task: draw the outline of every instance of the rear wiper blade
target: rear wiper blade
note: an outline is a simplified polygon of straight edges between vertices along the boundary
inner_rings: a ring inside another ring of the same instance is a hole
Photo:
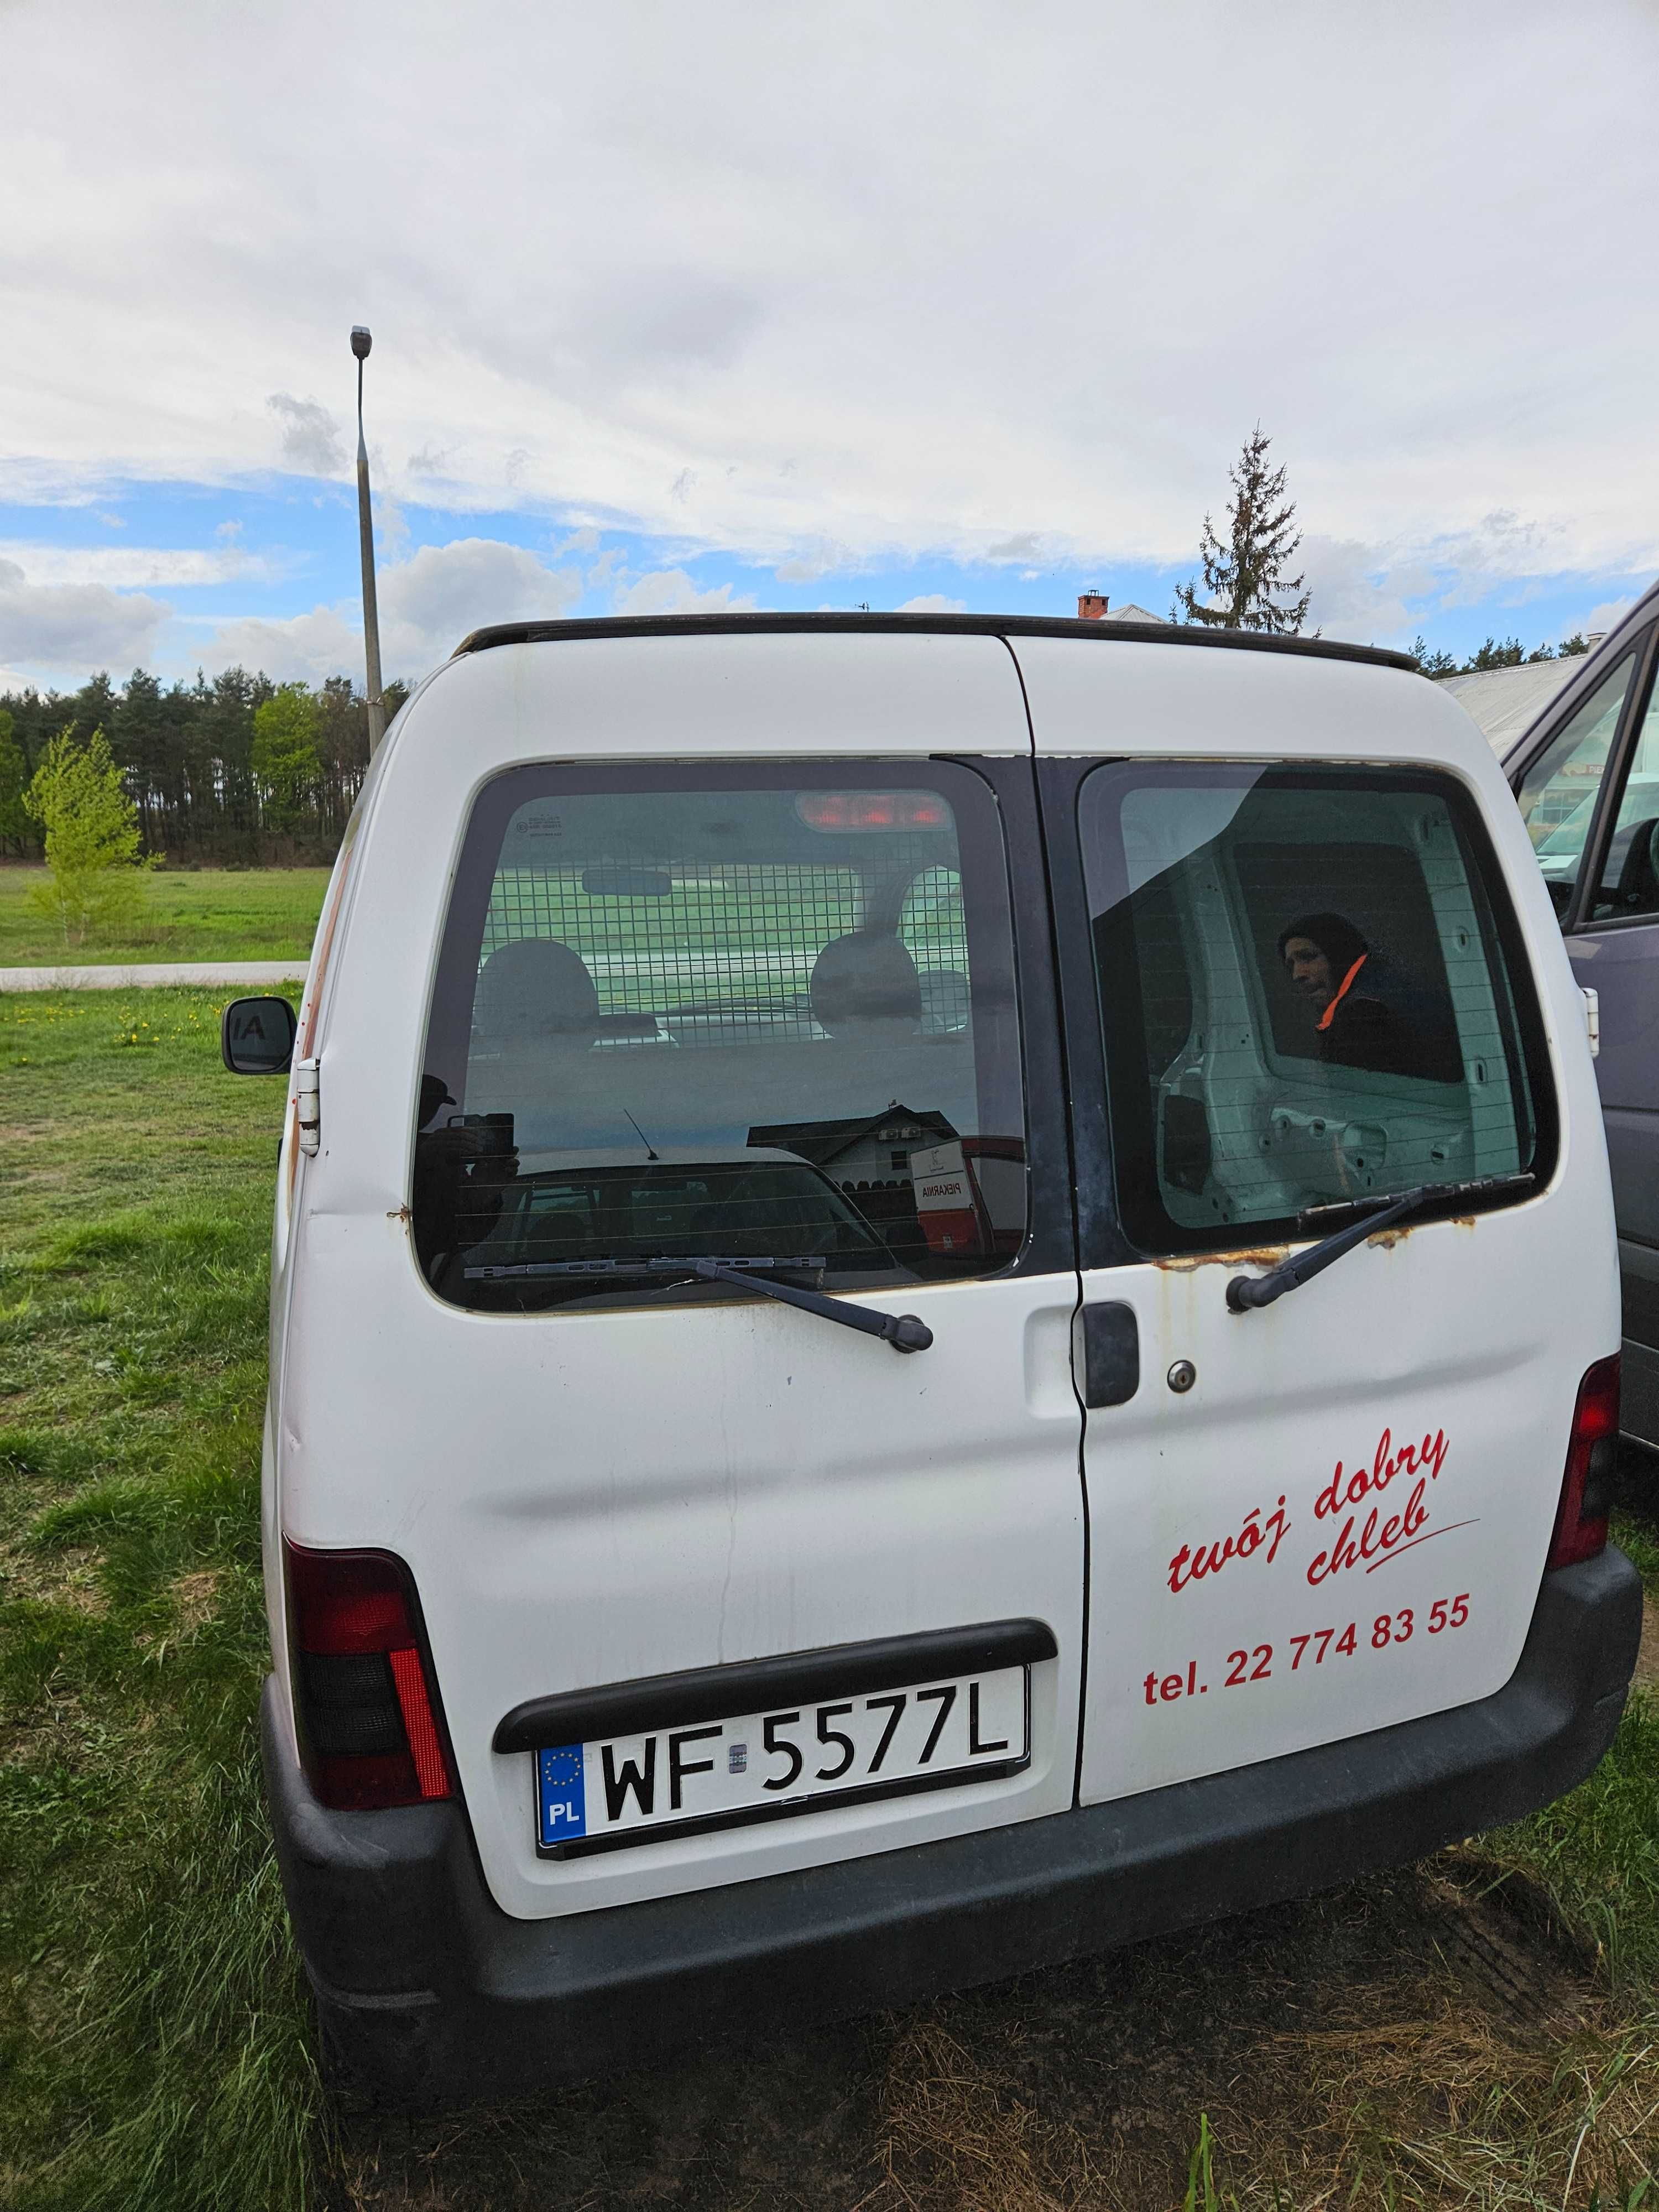
[[[897,1352],[908,1353],[927,1349],[933,1341],[933,1332],[917,1316],[896,1316],[830,1298],[790,1284],[765,1279],[772,1273],[797,1273],[823,1270],[830,1263],[823,1255],[802,1257],[658,1257],[531,1262],[469,1267],[464,1270],[465,1279],[479,1281],[646,1279],[678,1275],[730,1283],[858,1331],[881,1338]]]
[[[1392,1204],[1402,1193],[1369,1194],[1364,1198],[1339,1200],[1303,1209],[1296,1217],[1298,1229],[1312,1231],[1349,1217],[1370,1216],[1379,1208]],[[1525,1171],[1498,1176],[1492,1176],[1425,1187],[1431,1195],[1438,1200],[1452,1200],[1479,1198],[1507,1191],[1517,1192],[1532,1185],[1537,1179],[1532,1173]]]
[[[1530,1184],[1534,1178],[1527,1174],[1474,1179],[1454,1184],[1429,1184],[1372,1201],[1355,1201],[1366,1208],[1355,1220],[1259,1277],[1235,1276],[1226,1286],[1226,1304],[1231,1311],[1241,1313],[1264,1307],[1316,1276],[1376,1232],[1427,1203],[1474,1196]],[[1298,1217],[1298,1226],[1309,1226],[1316,1216],[1349,1209],[1345,1206],[1309,1210]]]
[[[493,1264],[466,1267],[463,1273],[468,1280],[499,1280],[520,1279],[553,1279],[592,1277],[611,1279],[694,1273],[703,1265],[716,1264],[730,1271],[746,1274],[775,1271],[813,1273],[825,1269],[830,1262],[824,1255],[794,1257],[764,1256],[720,1258],[717,1261],[696,1257],[641,1256],[627,1255],[572,1261]]]

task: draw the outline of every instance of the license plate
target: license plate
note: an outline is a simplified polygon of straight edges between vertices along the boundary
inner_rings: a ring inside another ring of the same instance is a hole
[[[1028,1669],[1022,1664],[977,1675],[744,1715],[696,1726],[543,1748],[536,1753],[538,1852],[564,1856],[815,1810],[825,1805],[1004,1777],[1026,1765],[1029,1757]]]

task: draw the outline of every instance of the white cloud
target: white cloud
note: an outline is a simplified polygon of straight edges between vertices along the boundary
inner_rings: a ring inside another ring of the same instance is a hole
[[[279,13],[184,0],[165,15],[94,3],[6,11],[8,72],[19,82],[75,82],[73,113],[36,103],[0,142],[0,195],[28,212],[8,228],[8,298],[32,343],[0,354],[0,401],[14,496],[88,497],[113,475],[219,482],[270,465],[280,428],[288,467],[335,478],[348,470],[355,375],[345,331],[356,312],[378,329],[367,398],[395,495],[441,455],[449,504],[570,513],[723,550],[782,571],[845,547],[843,567],[937,551],[1039,569],[1194,560],[1200,518],[1226,499],[1225,467],[1260,416],[1310,530],[1407,565],[1437,546],[1512,574],[1516,561],[1613,575],[1659,565],[1659,450],[1642,435],[1659,334],[1659,290],[1638,282],[1659,191],[1653,11],[1623,1],[1584,22],[1546,0],[1417,10],[1237,10],[1207,0],[1094,13],[961,0],[943,40],[932,13],[852,0],[763,37],[742,8],[669,11],[640,0],[581,11],[500,0],[488,97],[455,100],[453,44],[441,13],[290,0]],[[188,148],[157,147],[151,127],[187,64],[192,94]],[[443,114],[442,160],[406,123],[410,113]]]
[[[82,672],[105,667],[123,671],[143,663],[151,656],[155,632],[173,611],[164,603],[141,594],[122,595],[101,583],[31,583],[17,562],[0,557],[0,660],[20,671],[38,673]]]
[[[932,593],[915,597],[901,604],[896,611],[902,613],[958,613],[965,611],[965,601],[938,593]]]
[[[346,458],[339,427],[331,414],[316,401],[297,399],[288,393],[272,393],[265,404],[282,422],[282,453],[284,462],[299,472],[320,476],[336,477],[345,470]]]
[[[827,574],[842,571],[855,564],[855,557],[848,548],[826,538],[807,544],[788,559],[776,565],[774,574],[779,582],[814,581]]]
[[[221,623],[201,653],[204,665],[214,670],[235,665],[266,673],[277,682],[301,681],[316,684],[332,674],[350,673],[361,684],[365,663],[362,623],[352,609],[319,607],[308,613],[289,618],[240,617]],[[388,677],[403,674],[402,669],[386,661],[383,648],[383,665]]]
[[[473,538],[418,550],[410,559],[386,570],[380,586],[380,606],[389,635],[395,630],[405,634],[404,659],[419,658],[424,647],[427,665],[447,655],[466,632],[486,623],[559,617],[580,596],[581,579],[573,570],[549,568],[532,550],[500,541]]]
[[[700,588],[684,569],[678,568],[645,574],[618,590],[615,604],[617,614],[627,616],[651,616],[708,612],[742,611],[754,609],[757,603],[752,594],[734,595],[730,583],[707,590]]]
[[[1594,607],[1580,624],[1569,626],[1568,635],[1576,628],[1585,635],[1607,633],[1628,612],[1634,602],[1632,597],[1601,603]]]
[[[1012,535],[986,546],[982,557],[992,562],[1024,565],[1042,559],[1044,552],[1043,541],[1039,532],[1027,531]]]
[[[1291,564],[1291,574],[1304,574],[1310,600],[1306,628],[1321,629],[1327,636],[1363,641],[1392,642],[1412,635],[1419,621],[1407,610],[1406,599],[1430,592],[1436,584],[1435,574],[1420,564],[1378,547],[1308,533]]]
[[[381,565],[377,580],[383,670],[387,677],[416,681],[451,653],[464,636],[484,623],[561,616],[580,594],[582,580],[572,570],[550,568],[529,549],[476,538],[420,549],[408,560]],[[278,680],[319,681],[329,675],[348,672],[361,678],[364,663],[361,608],[344,602],[285,619],[246,617],[219,626],[203,657],[210,665],[261,668]]]
[[[209,586],[230,580],[268,577],[273,571],[266,560],[240,551],[228,543],[218,550],[155,548],[125,544],[110,547],[70,547],[27,541],[0,541],[0,558],[21,567],[34,585],[96,583],[113,587]]]

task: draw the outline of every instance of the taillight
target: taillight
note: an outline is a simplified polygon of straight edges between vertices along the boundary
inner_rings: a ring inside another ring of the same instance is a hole
[[[418,1607],[410,1577],[401,1560],[384,1553],[313,1551],[283,1541],[289,1622],[291,1667],[302,1765],[319,1802],[338,1809],[369,1809],[452,1796],[450,1769],[422,1647]]]
[[[1581,1381],[1574,1414],[1558,1515],[1547,1566],[1552,1570],[1577,1563],[1597,1554],[1607,1544],[1608,1513],[1619,1437],[1620,1370],[1618,1354],[1591,1365]]]

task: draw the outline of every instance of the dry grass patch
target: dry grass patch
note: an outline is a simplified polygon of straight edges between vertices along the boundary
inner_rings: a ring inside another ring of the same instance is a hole
[[[1451,1855],[1421,1874],[1370,1884],[1279,1915],[1267,1914],[942,2004],[901,2026],[888,2053],[878,2157],[882,2176],[859,2212],[1158,2212],[1159,2208],[1455,2207],[1480,2212],[1630,2203],[1659,2156],[1659,2046],[1599,1989],[1583,1943],[1556,1926],[1526,1886],[1473,1887],[1479,1863]]]
[[[879,2152],[884,2179],[863,2202],[860,2212],[883,2212],[889,2205],[929,2212],[1073,2212],[1073,2208],[1099,2201],[1103,2180],[1083,2134],[1069,2122],[1044,2117],[1012,2086],[1026,2070],[1020,2025],[1007,2022],[986,2048],[974,2050],[953,2031],[945,2012],[925,2013],[900,2032],[890,2054],[884,2100],[884,2128]]]
[[[192,1636],[215,1615],[225,1577],[222,1569],[202,1569],[180,1576],[172,1583],[170,1593],[178,1633],[186,1638]]]
[[[100,1577],[100,1553],[90,1544],[47,1547],[26,1540],[0,1543],[0,1598],[9,1601],[27,1600],[43,1605],[67,1607],[90,1618],[102,1619],[109,1613],[108,1599]]]

